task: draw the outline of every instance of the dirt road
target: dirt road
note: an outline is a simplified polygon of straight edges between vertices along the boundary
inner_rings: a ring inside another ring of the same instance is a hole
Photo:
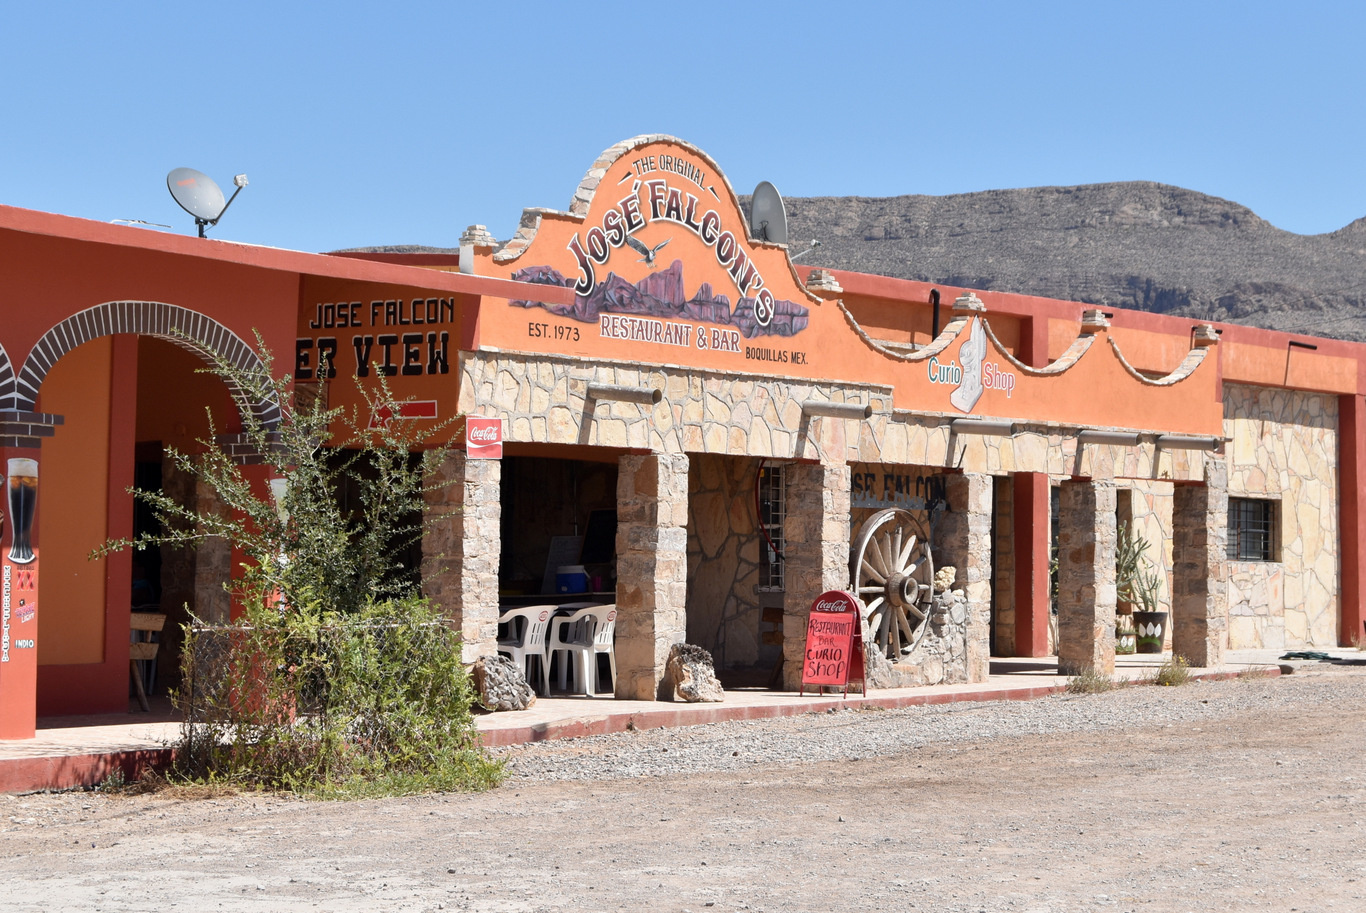
[[[1050,911],[1356,911],[1366,909],[1365,674],[1332,668],[1278,679],[1152,687],[1010,704],[815,715],[793,719],[638,733],[530,747],[510,754],[514,777],[494,792],[357,803],[318,803],[256,795],[194,800],[79,793],[0,798],[0,899],[8,910],[571,910]]]

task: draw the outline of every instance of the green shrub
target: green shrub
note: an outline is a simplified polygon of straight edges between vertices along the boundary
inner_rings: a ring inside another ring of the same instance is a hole
[[[1184,658],[1180,656],[1172,656],[1161,665],[1151,682],[1156,685],[1167,686],[1180,686],[1188,683],[1190,679],[1189,666]]]
[[[174,697],[185,718],[174,773],[184,779],[339,796],[402,793],[433,789],[478,789],[497,784],[502,771],[478,746],[458,632],[417,594],[418,570],[406,557],[423,532],[425,481],[447,450],[434,442],[447,425],[421,426],[398,417],[372,429],[370,417],[395,404],[380,370],[359,411],[325,408],[319,401],[294,409],[290,377],[274,378],[271,358],[258,337],[259,370],[220,362],[213,368],[236,397],[246,441],[264,458],[279,486],[265,493],[215,441],[213,428],[196,455],[167,449],[168,460],[213,488],[225,512],[198,512],[159,492],[133,492],[155,512],[161,530],[132,541],[111,541],[100,551],[161,545],[194,546],[209,538],[225,537],[248,558],[236,576],[224,582],[238,609],[231,625],[196,619],[186,626],[181,689]],[[266,424],[252,410],[253,403],[270,400],[280,404],[280,421]]]
[[[1068,679],[1065,689],[1068,694],[1092,694],[1106,692],[1112,690],[1116,687],[1112,678],[1094,669],[1086,669]]]
[[[502,769],[479,748],[471,710],[472,694],[456,631],[424,601],[414,598],[369,605],[353,616],[330,613],[280,613],[272,607],[256,608],[232,626],[190,628],[185,654],[185,687],[179,696],[185,718],[175,772],[182,777],[329,796],[386,795],[423,791],[489,788],[501,781]]]

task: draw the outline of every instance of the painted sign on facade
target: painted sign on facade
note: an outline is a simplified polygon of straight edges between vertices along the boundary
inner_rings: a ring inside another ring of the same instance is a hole
[[[389,377],[400,376],[442,375],[450,373],[451,330],[458,313],[453,298],[415,298],[362,301],[314,301],[312,315],[307,314],[295,346],[294,377],[298,380],[325,380],[337,377],[340,368],[344,376],[369,377],[372,371]]]
[[[328,406],[357,409],[360,426],[380,427],[395,418],[439,421],[454,412],[454,381],[461,345],[469,346],[465,322],[471,310],[471,297],[458,295],[437,296],[417,288],[307,276],[302,282],[291,373],[297,384],[326,386]],[[360,385],[375,394],[382,377],[394,401],[375,410],[360,395]]]
[[[949,395],[950,404],[960,412],[971,413],[987,389],[1003,390],[1007,399],[1011,397],[1019,378],[1015,372],[1002,367],[1000,361],[987,361],[989,348],[984,327],[980,318],[974,317],[971,322],[969,333],[958,348],[958,357],[945,362],[935,355],[926,361],[928,379],[933,384],[953,385],[954,389]]]
[[[939,512],[947,509],[947,484],[944,476],[938,474],[926,475],[898,472],[877,464],[857,463],[851,465],[851,509],[865,508],[882,509],[894,507],[909,510],[928,510]]]
[[[573,287],[577,299],[566,307],[525,300],[511,302],[513,306],[543,307],[557,315],[596,325],[601,337],[740,352],[741,340],[772,335],[792,337],[807,327],[809,309],[788,299],[778,299],[755,261],[744,220],[733,210],[724,215],[715,175],[677,155],[643,153],[625,162],[614,187],[599,185],[598,198],[610,192],[609,200],[590,215],[583,228],[571,235],[565,247],[573,261],[569,276],[550,264],[527,265],[510,273],[513,280]],[[689,280],[682,257],[668,257],[668,248],[677,239],[701,244],[722,272],[724,287],[713,287],[713,280]]]
[[[659,347],[660,359],[702,357],[740,366],[746,361],[773,363],[756,368],[806,363],[813,298],[795,281],[781,246],[751,240],[747,221],[727,181],[701,152],[670,138],[611,150],[619,155],[607,165],[580,213],[544,213],[529,245],[512,255],[506,251],[478,264],[476,271],[536,284],[573,289],[572,304],[548,303],[527,298],[509,300],[509,307],[540,311],[544,316],[526,320],[526,339],[562,342],[566,352],[583,352],[583,343],[605,341],[607,351],[626,352],[643,345]]]

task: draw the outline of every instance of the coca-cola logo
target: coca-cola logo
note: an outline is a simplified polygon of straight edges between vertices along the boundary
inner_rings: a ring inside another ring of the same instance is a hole
[[[502,454],[502,419],[495,417],[469,416],[465,418],[460,444],[470,457],[478,459],[499,459]]]
[[[846,612],[855,610],[856,605],[850,595],[841,591],[831,591],[820,595],[812,605],[812,611],[821,612]]]

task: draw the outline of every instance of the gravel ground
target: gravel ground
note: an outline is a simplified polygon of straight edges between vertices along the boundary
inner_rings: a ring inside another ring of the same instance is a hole
[[[357,803],[320,803],[260,795],[199,799],[71,793],[0,798],[0,899],[8,910],[663,910],[933,910],[939,913],[1069,913],[1073,911],[1366,910],[1363,757],[1366,675],[1324,663],[1290,677],[1126,689],[1098,695],[1062,695],[1021,703],[962,704],[889,711],[850,711],[543,743],[505,750],[511,776],[503,788],[481,795],[446,795]]]
[[[1195,682],[1191,690],[1147,687],[1120,688],[1099,700],[1093,695],[1062,695],[1034,701],[948,704],[895,710],[829,712],[773,720],[739,721],[682,729],[662,729],[517,746],[499,751],[515,780],[596,780],[720,772],[740,772],[768,765],[857,760],[922,749],[932,745],[965,745],[986,750],[993,742],[1022,737],[1193,724],[1225,714],[1288,708],[1302,700],[1300,689],[1227,687]],[[1366,677],[1345,679],[1359,697],[1366,697]]]

